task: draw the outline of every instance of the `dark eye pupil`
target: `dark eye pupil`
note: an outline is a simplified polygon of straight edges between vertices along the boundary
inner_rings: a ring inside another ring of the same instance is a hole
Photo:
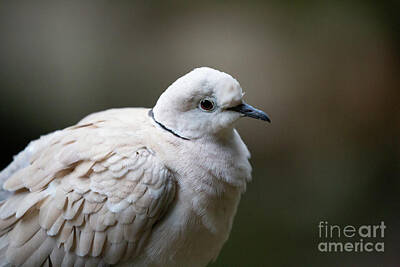
[[[201,107],[205,110],[209,110],[213,109],[213,103],[211,101],[207,100],[202,100],[201,103]]]

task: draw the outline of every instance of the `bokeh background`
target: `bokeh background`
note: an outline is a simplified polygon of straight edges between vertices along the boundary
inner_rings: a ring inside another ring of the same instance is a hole
[[[0,1],[0,148],[0,168],[5,167],[14,155],[30,141],[41,135],[73,124],[89,113],[115,107],[137,106],[152,107],[163,90],[177,78],[198,66],[210,66],[229,73],[238,79],[246,93],[246,101],[268,112],[273,120],[271,125],[252,120],[241,120],[237,127],[252,153],[253,179],[240,205],[231,236],[213,267],[222,266],[399,266],[400,262],[400,52],[400,6],[398,1],[217,1],[210,2],[118,1],[75,2],[40,1]],[[385,238],[385,253],[318,253],[318,223],[322,220],[341,225],[377,224],[384,220],[387,227]]]

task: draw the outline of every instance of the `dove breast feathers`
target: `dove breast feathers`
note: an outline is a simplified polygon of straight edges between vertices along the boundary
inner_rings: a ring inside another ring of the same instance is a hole
[[[0,204],[0,265],[25,266],[106,266],[112,264],[142,266],[204,266],[217,257],[229,234],[240,197],[251,177],[250,154],[236,131],[232,128],[215,140],[183,140],[162,129],[148,115],[149,109],[134,108],[108,110],[90,115],[74,126],[44,136],[28,145],[0,175],[0,182],[6,191],[0,192],[0,196],[9,195]]]
[[[129,116],[133,113],[146,113],[144,109],[131,109],[131,113],[112,110],[88,116],[75,126],[44,136],[40,139],[31,143],[0,176],[5,180],[3,188],[12,194],[0,203],[0,263],[9,263],[13,265],[38,266],[42,265],[63,266],[97,266],[115,264],[138,255],[156,222],[163,216],[175,196],[176,182],[171,172],[144,141],[146,132],[142,132],[142,124],[150,124],[146,116],[140,116],[134,121],[136,125],[125,124],[123,116]],[[22,164],[18,159],[25,159],[27,154],[29,162]]]

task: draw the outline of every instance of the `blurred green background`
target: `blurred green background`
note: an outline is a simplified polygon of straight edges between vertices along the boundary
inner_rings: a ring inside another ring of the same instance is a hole
[[[114,107],[137,106],[152,107],[163,90],[177,78],[196,67],[210,66],[231,74],[238,79],[246,93],[246,101],[270,114],[272,121],[271,125],[252,120],[241,120],[237,127],[252,154],[253,180],[242,199],[230,238],[217,261],[210,266],[396,266],[400,263],[400,27],[400,6],[398,1],[215,1],[211,2],[117,1],[76,2],[42,1],[0,1],[0,93],[1,146],[0,168],[5,167],[16,153],[38,136],[73,124],[89,113]],[[385,253],[322,253],[317,250],[319,220],[341,225],[377,224],[384,220],[386,225]]]

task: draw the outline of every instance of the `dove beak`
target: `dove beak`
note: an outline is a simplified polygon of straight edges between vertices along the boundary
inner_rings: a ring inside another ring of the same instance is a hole
[[[228,108],[227,110],[238,112],[244,116],[262,120],[264,121],[271,122],[271,121],[268,115],[264,112],[255,108],[248,104],[243,102],[240,105]]]

